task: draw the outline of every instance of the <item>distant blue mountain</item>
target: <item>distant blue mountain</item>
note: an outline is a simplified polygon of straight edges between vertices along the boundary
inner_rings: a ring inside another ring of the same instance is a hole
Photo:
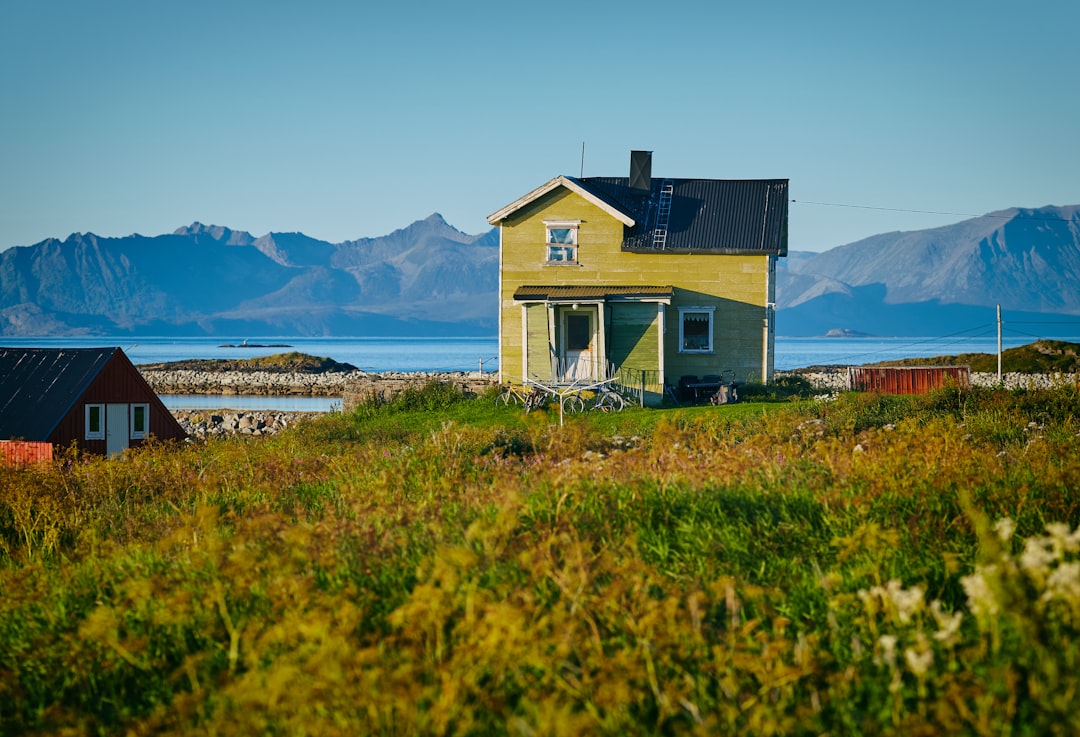
[[[1013,208],[947,226],[925,230],[881,234],[817,254],[794,252],[778,269],[777,331],[782,335],[821,335],[837,328],[876,335],[944,335],[996,321],[996,306],[1001,305],[1004,318],[1036,335],[1080,336],[1080,206],[1032,208]]]
[[[272,233],[256,238],[249,233],[195,223],[167,235],[106,238],[84,233],[0,252],[0,335],[49,335],[446,336],[493,335],[497,329],[498,233],[464,234],[435,214],[388,235],[333,244],[298,233]],[[1080,334],[1080,206],[1006,210],[941,228],[882,234],[820,253],[793,252],[780,261],[777,278],[777,332],[782,335],[855,334],[925,336],[949,334],[994,322],[998,303],[1010,323],[1028,323],[1031,335],[1054,338]]]
[[[273,233],[257,238],[245,232],[196,223],[167,235],[102,238],[92,234],[73,234],[63,241],[53,239],[0,252],[0,335],[144,334],[347,335],[492,335],[495,331],[498,251],[496,232],[468,236],[447,224],[439,214],[434,215],[386,236],[332,244],[297,233]]]

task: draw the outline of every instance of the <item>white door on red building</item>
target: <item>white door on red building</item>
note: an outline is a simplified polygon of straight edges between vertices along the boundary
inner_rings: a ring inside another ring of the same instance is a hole
[[[115,404],[111,403],[106,405],[106,421],[105,425],[106,445],[106,452],[109,456],[120,454],[129,447],[129,404]]]

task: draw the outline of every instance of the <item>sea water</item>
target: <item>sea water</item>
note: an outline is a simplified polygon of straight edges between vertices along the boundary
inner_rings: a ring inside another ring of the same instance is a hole
[[[0,345],[9,347],[74,348],[119,346],[134,364],[143,365],[194,359],[237,359],[261,357],[293,351],[346,363],[367,372],[417,372],[492,371],[497,368],[497,342],[496,338],[414,338],[296,337],[281,336],[268,338],[250,339],[242,337],[137,337],[133,338],[95,337],[0,338]]]
[[[279,337],[257,339],[209,337],[52,337],[22,338],[0,337],[0,347],[77,348],[119,346],[136,366],[193,359],[230,359],[258,357],[293,351],[328,358],[370,372],[419,372],[494,371],[498,369],[498,347],[497,338],[419,338]],[[774,363],[778,371],[821,365],[858,365],[914,357],[929,357],[970,353],[997,353],[997,335],[916,337],[776,337]],[[163,395],[163,400],[169,409],[225,408],[242,410],[329,411],[342,403],[340,398],[308,397],[266,397]],[[1033,342],[1035,336],[1013,336],[1002,339],[1004,350]]]
[[[259,339],[192,337],[140,337],[136,338],[68,337],[0,337],[0,347],[76,348],[119,346],[136,366],[193,359],[235,359],[260,357],[293,351],[346,363],[368,372],[419,372],[494,371],[499,367],[497,338],[423,338],[285,337]],[[816,365],[857,365],[913,357],[928,357],[966,353],[997,353],[996,335],[973,337],[777,337],[775,341],[775,369],[786,370]],[[1016,347],[1036,340],[1031,336],[1003,337],[1003,349]]]

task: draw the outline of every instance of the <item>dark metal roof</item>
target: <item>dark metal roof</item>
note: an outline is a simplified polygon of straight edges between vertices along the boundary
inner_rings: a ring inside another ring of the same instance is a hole
[[[787,255],[788,179],[744,180],[671,179],[653,178],[648,194],[630,188],[628,178],[568,178],[634,219],[635,225],[627,230],[622,250],[638,252],[702,252],[731,254],[764,253]],[[666,182],[672,185],[671,207],[662,248],[655,246],[654,234],[663,224],[660,193]]]
[[[0,347],[0,440],[17,439],[32,441],[45,441],[83,393],[120,349],[116,347],[79,349],[33,349]]]
[[[514,294],[514,301],[562,301],[585,300],[650,300],[671,299],[673,295],[673,286],[638,285],[628,286],[562,285],[544,286],[531,285],[519,287]]]

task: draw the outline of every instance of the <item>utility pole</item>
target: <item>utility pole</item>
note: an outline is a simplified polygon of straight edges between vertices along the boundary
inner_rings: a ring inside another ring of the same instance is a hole
[[[1002,329],[1001,308],[999,303],[997,306],[997,378],[999,386],[1002,382]]]

